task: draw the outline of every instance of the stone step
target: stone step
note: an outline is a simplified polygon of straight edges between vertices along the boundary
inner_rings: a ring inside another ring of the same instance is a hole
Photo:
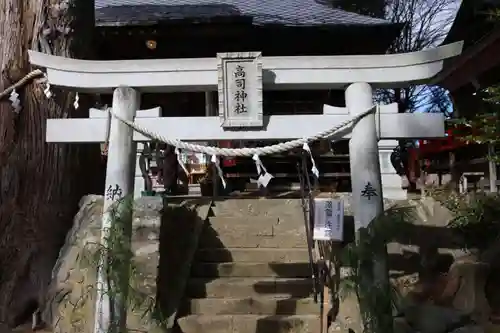
[[[196,314],[214,315],[237,314],[272,315],[284,315],[307,314],[319,314],[320,307],[319,304],[315,303],[313,298],[284,298],[258,297],[247,297],[245,298],[216,298],[194,299],[187,300],[185,306],[187,313]]]
[[[270,216],[281,217],[285,215],[288,216],[302,216],[302,204],[300,199],[289,199],[267,198],[250,198],[248,199],[233,199],[221,201],[217,201],[212,208],[215,216],[251,217],[260,216]]]
[[[294,222],[290,220],[287,221],[273,218],[266,218],[257,217],[252,219],[220,218],[205,224],[202,233],[202,237],[210,239],[216,237],[220,238],[230,236],[238,237],[247,236],[274,237],[293,235],[305,235],[305,226],[303,221]]]
[[[178,323],[183,333],[219,333],[223,332],[246,333],[299,333],[318,332],[320,328],[320,320],[318,315],[295,315],[291,316],[281,315],[268,316],[264,315],[219,315],[215,316],[209,315],[191,315],[179,319]]]
[[[195,262],[192,267],[191,274],[192,277],[271,277],[294,278],[306,278],[311,276],[310,264],[307,262],[283,263],[270,263],[266,262],[248,263],[231,262],[223,263],[205,263]]]
[[[309,259],[307,248],[221,248],[217,249],[199,249],[196,253],[195,260],[201,262],[256,262],[260,261],[271,262],[281,262],[285,263],[294,262],[307,262]]]
[[[265,235],[254,235],[247,233],[243,230],[238,231],[240,232],[216,234],[215,233],[209,234],[206,232],[201,233],[198,247],[203,249],[210,248],[306,248],[307,246],[305,231],[301,230],[285,232],[273,236]]]
[[[289,216],[283,213],[282,216],[277,217],[267,216],[252,216],[232,217],[221,215],[223,216],[215,216],[210,218],[207,224],[217,230],[230,229],[231,231],[238,230],[243,227],[252,232],[256,232],[256,234],[267,233],[273,230],[271,227],[274,227],[274,230],[282,230],[301,228],[303,229],[305,224],[302,214]]]
[[[281,297],[292,297],[299,298],[309,297],[312,293],[313,287],[313,283],[311,279],[301,278],[223,278],[216,279],[197,278],[191,278],[188,282],[186,293],[186,297],[191,298],[237,298],[266,296]]]

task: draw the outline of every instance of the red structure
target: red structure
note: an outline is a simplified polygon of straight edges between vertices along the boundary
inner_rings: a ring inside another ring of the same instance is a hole
[[[224,157],[222,160],[222,165],[225,167],[231,167],[236,166],[236,158],[232,157]],[[219,142],[218,146],[221,148],[234,148],[231,142],[232,141],[219,141]]]
[[[458,148],[466,146],[468,143],[464,140],[464,136],[469,132],[465,126],[456,127],[446,130],[446,137],[430,140],[418,140],[418,148],[414,149],[416,151],[422,156],[430,155],[431,154],[454,150]]]
[[[410,181],[416,182],[416,181],[420,175],[420,161],[422,161],[424,165],[428,167],[430,165],[430,161],[438,155],[453,152],[460,148],[468,146],[470,144],[463,138],[467,135],[471,133],[470,128],[463,126],[454,126],[446,130],[446,138],[441,138],[429,140],[418,140],[418,144],[417,147],[409,149],[409,167]]]

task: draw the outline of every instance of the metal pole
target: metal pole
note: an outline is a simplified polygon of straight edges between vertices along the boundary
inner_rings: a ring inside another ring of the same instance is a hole
[[[490,192],[495,193],[498,191],[497,184],[497,174],[496,163],[492,158],[494,157],[495,153],[495,149],[493,144],[489,144],[488,147],[488,154],[490,159],[488,165],[489,163],[489,176],[490,188]]]

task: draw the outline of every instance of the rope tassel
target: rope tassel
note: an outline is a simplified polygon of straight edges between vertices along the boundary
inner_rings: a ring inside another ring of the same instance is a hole
[[[75,109],[78,109],[79,107],[79,98],[78,91],[75,95],[75,97],[73,105]]]
[[[252,158],[255,162],[256,167],[258,176],[257,182],[259,186],[266,187],[273,177],[267,170],[264,166],[260,158],[257,154],[254,154]]]
[[[312,152],[307,142],[305,142],[303,146],[303,150],[307,152],[310,157],[310,158],[312,165],[311,172],[317,177],[315,178],[319,178],[319,170],[317,169],[315,161],[313,157]]]
[[[211,157],[211,161],[214,165],[217,171],[219,178],[220,178],[224,189],[226,188],[226,182],[223,175],[222,169],[221,169],[219,160],[216,155],[212,155]]]
[[[49,100],[52,97],[51,86],[49,82],[47,77],[45,75],[46,82],[46,86],[44,90],[44,93]]]
[[[15,89],[13,89],[10,95],[9,99],[11,102],[12,108],[13,108],[15,113],[19,113],[21,109],[21,103],[19,98],[19,94],[17,93]]]

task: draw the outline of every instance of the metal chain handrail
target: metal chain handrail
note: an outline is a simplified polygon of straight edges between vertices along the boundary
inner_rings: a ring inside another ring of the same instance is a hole
[[[375,104],[367,110],[355,116],[340,123],[332,128],[323,131],[313,136],[306,138],[297,139],[265,147],[247,148],[222,148],[188,143],[180,140],[168,139],[160,135],[149,130],[133,121],[130,121],[118,115],[110,108],[103,110],[108,112],[117,119],[150,139],[162,142],[180,149],[188,150],[194,152],[203,153],[209,155],[224,156],[228,157],[241,156],[267,155],[285,152],[296,148],[301,147],[305,144],[319,139],[330,138],[347,126],[360,120],[360,119],[376,110]]]

